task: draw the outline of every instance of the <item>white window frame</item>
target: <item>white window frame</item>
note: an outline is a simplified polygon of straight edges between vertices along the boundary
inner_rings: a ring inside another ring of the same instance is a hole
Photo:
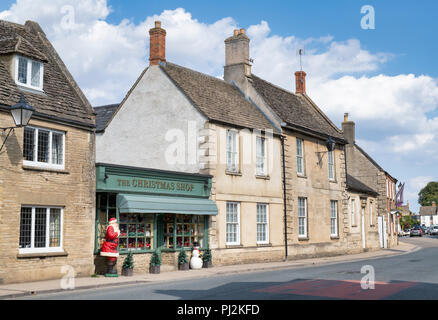
[[[373,207],[374,203],[371,199],[369,206],[369,212],[370,226],[374,226],[373,215]]]
[[[226,205],[226,217],[227,219],[228,213],[228,205],[236,205],[237,222],[229,222],[226,220],[226,245],[240,245],[240,203],[238,202],[227,202]],[[229,242],[228,240],[228,236],[227,225],[230,224],[235,224],[236,226],[236,241],[232,242]]]
[[[257,225],[257,236],[256,234],[257,240],[257,244],[269,244],[269,225],[270,227],[269,220],[269,205],[265,203],[257,203],[256,221]],[[266,211],[266,222],[261,222],[258,220],[259,216],[258,211],[259,213],[259,206],[261,206],[265,207]],[[265,229],[265,240],[259,240],[258,235],[258,227],[259,225],[263,225]]]
[[[30,59],[21,55],[16,55],[15,58],[15,79],[14,79],[17,85],[28,88],[40,91],[43,91],[44,69],[44,63],[39,61]],[[18,80],[19,60],[20,58],[26,60],[27,62],[27,71],[26,84],[22,83]],[[32,64],[33,62],[38,63],[40,66],[40,77],[39,86],[33,86],[32,83]]]
[[[331,200],[330,203],[330,233],[331,237],[338,237],[339,234],[338,229],[338,201],[334,200]],[[332,232],[332,231],[333,221],[334,223],[335,233]],[[333,205],[334,203],[335,207],[333,209]]]
[[[298,200],[298,237],[301,238],[307,238],[308,236],[307,227],[308,221],[307,198],[303,197],[299,197]],[[300,213],[300,200],[304,200],[304,216],[301,216]],[[304,217],[304,224],[303,228],[304,230],[304,234],[300,234],[300,219],[303,219]]]
[[[334,181],[336,176],[335,171],[335,162],[334,151],[329,151],[328,154],[328,168],[329,180],[330,180]],[[331,162],[330,160],[331,158]]]
[[[239,141],[239,135],[238,131],[234,130],[227,130],[226,141],[226,171],[236,173],[238,173],[240,168],[239,161],[239,150],[240,146]],[[233,138],[231,147],[229,144],[229,138],[230,134]],[[231,153],[231,163],[228,162],[229,157],[228,153]]]
[[[65,144],[66,138],[65,140],[66,133],[61,131],[44,128],[37,127],[33,126],[27,126],[25,127],[34,130],[34,148],[33,155],[34,159],[33,161],[27,160],[23,160],[23,165],[31,167],[46,168],[48,169],[63,170],[65,169],[65,163],[66,157],[65,148]],[[38,156],[38,130],[49,131],[48,152],[49,156],[48,157],[48,162],[37,162]],[[52,163],[53,161],[52,156],[53,158],[52,149],[52,137],[54,133],[62,135],[62,141],[63,145],[62,152],[63,153],[62,160],[62,164],[56,164]],[[23,136],[23,152],[24,150],[24,134]]]
[[[39,206],[31,206],[23,205],[20,209],[20,225],[21,223],[21,208],[32,208],[31,229],[31,248],[19,248],[19,254],[42,253],[63,252],[63,227],[64,223],[63,219],[64,215],[64,207],[49,206],[51,207]],[[46,247],[42,248],[34,248],[35,236],[35,214],[37,208],[42,209],[46,209]],[[60,210],[60,247],[49,247],[50,241],[50,215],[51,209]],[[21,229],[19,235],[21,237]]]
[[[356,199],[352,198],[350,204],[350,208],[351,214],[350,212],[351,220],[351,226],[356,226],[356,207],[355,200]]]
[[[267,174],[267,141],[266,137],[256,136],[256,175],[261,176],[266,176]],[[260,149],[259,140],[261,144],[262,140],[263,142],[263,149],[261,150]],[[262,166],[261,170],[259,165],[260,161],[262,163],[261,168]],[[263,151],[262,155],[260,150],[261,151]]]
[[[297,153],[296,151],[297,163],[297,174],[300,175],[304,176],[305,175],[304,160],[304,140],[300,138],[296,138],[296,145]],[[298,163],[302,164],[301,165],[301,171],[299,171],[299,167]],[[299,150],[299,141],[300,143],[301,148]]]

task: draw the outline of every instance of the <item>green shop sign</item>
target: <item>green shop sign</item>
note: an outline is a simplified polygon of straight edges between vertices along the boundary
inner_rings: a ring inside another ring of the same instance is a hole
[[[199,197],[209,197],[211,188],[211,176],[196,174],[190,174],[157,170],[104,164],[96,164],[96,177],[97,183],[96,187],[98,192],[120,192],[139,193],[160,194],[184,196]]]

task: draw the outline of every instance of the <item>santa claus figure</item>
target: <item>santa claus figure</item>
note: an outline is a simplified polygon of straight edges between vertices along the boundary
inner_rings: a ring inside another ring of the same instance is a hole
[[[120,232],[117,221],[114,217],[109,220],[109,225],[107,229],[105,239],[102,246],[100,254],[102,256],[107,257],[108,263],[108,268],[107,275],[113,275],[111,276],[117,275],[117,268],[115,268],[119,254],[117,250],[118,244],[118,239]]]

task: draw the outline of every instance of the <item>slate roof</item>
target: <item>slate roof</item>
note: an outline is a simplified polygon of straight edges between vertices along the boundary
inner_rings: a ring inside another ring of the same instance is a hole
[[[295,94],[268,82],[254,75],[251,76],[253,86],[266,102],[288,126],[294,127],[298,129],[302,129],[338,139],[343,141],[344,139],[343,134],[317,106],[305,95]]]
[[[7,107],[16,104],[20,99],[22,93],[29,104],[35,108],[35,117],[47,118],[85,126],[89,128],[94,128],[95,124],[93,109],[73,78],[37,23],[29,21],[22,25],[0,20],[0,56],[17,52],[37,60],[47,61],[44,65],[44,75],[43,92],[28,89],[17,86],[10,72],[10,68],[5,61],[0,59],[0,106]],[[3,48],[1,44],[5,45]]]
[[[165,72],[174,83],[186,96],[199,111],[210,120],[246,128],[263,130],[270,129],[277,133],[279,133],[275,127],[259,109],[244,97],[237,87],[222,80],[169,62],[159,64],[160,68]]]
[[[380,194],[377,192],[373,189],[369,187],[368,186],[352,176],[348,174],[347,175],[347,189],[358,192],[368,194],[373,196],[377,196]]]
[[[420,215],[423,216],[427,216],[434,215],[438,214],[438,210],[437,209],[438,207],[434,206],[423,206],[421,207],[420,208]]]
[[[110,105],[95,107],[94,108],[96,115],[96,132],[102,132],[105,128],[108,122],[111,120],[112,116],[119,106],[119,104],[113,104],[111,105]]]

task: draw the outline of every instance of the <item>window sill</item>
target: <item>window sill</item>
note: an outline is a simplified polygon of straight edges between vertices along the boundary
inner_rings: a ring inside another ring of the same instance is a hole
[[[337,180],[335,179],[329,179],[329,182],[332,183],[337,183]]]
[[[272,247],[272,244],[270,243],[257,243],[257,247]]]
[[[227,171],[225,172],[227,175],[238,176],[242,176],[242,173],[240,172]]]
[[[300,178],[307,179],[307,176],[302,174],[297,174],[297,177]]]
[[[257,179],[270,180],[270,176],[268,175],[257,175],[255,176],[256,178]]]
[[[331,236],[331,238],[330,236],[331,240],[338,240],[341,238],[338,236]]]
[[[17,258],[21,259],[30,258],[38,258],[57,257],[64,257],[68,256],[68,253],[66,252],[50,252],[46,253],[21,253],[17,254]]]
[[[70,172],[64,169],[60,169],[48,167],[36,166],[32,166],[23,164],[22,166],[23,170],[38,171],[52,172],[57,173],[66,174],[70,174]]]
[[[307,237],[298,237],[298,241],[309,241],[309,238]]]
[[[228,248],[230,249],[237,248],[241,248],[245,247],[241,244],[226,244],[226,246],[225,246],[228,250]]]

